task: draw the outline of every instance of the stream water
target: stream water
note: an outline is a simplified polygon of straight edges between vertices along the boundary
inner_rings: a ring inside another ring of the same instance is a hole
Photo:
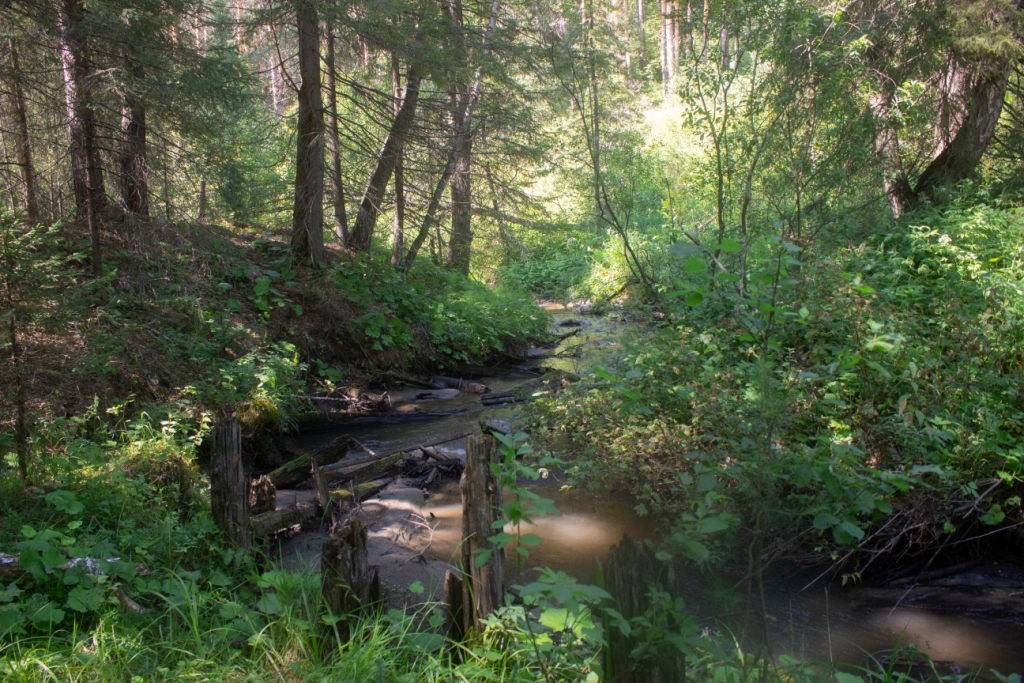
[[[943,671],[1024,672],[1024,570],[1011,567],[979,567],[960,576],[918,587],[911,590],[817,584],[806,590],[807,577],[775,570],[766,587],[769,638],[773,652],[816,661],[840,661],[859,664],[898,645],[912,645],[937,662]],[[659,521],[639,516],[626,498],[565,489],[556,477],[537,483],[538,493],[554,500],[562,516],[540,519],[528,532],[539,534],[545,542],[533,549],[523,567],[509,566],[508,577],[529,580],[530,567],[543,566],[568,572],[582,581],[593,581],[597,558],[605,559],[609,548],[627,533],[635,538],[651,538]],[[419,390],[392,392],[397,406],[394,419],[352,425],[344,430],[368,449],[383,454],[434,443],[448,457],[464,457],[464,433],[478,431],[481,421],[496,418],[515,421],[517,407],[485,407],[477,395],[462,393],[454,397],[435,400],[415,400]],[[622,348],[617,339],[627,324],[612,317],[571,316],[569,312],[555,311],[560,332],[580,330],[553,350],[535,350],[529,363],[581,375],[599,363],[608,362]],[[448,482],[432,492],[417,508],[434,529],[426,553],[434,561],[449,562],[461,538],[461,499],[456,482]],[[684,599],[699,617],[721,612],[722,590],[714,588],[715,582],[695,571]],[[524,379],[480,378],[494,392],[508,391],[523,383]],[[338,433],[305,437],[299,446],[312,446]]]

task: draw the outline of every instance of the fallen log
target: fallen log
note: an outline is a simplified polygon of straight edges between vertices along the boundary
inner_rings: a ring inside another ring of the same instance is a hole
[[[302,523],[316,515],[318,510],[318,504],[310,502],[311,503],[300,503],[293,506],[256,515],[250,518],[250,527],[254,538],[259,538],[282,529]]]
[[[344,505],[355,504],[377,493],[393,481],[393,478],[385,478],[358,484],[353,488],[345,489],[339,489],[330,491],[330,495],[332,502],[336,502]]]
[[[370,461],[355,464],[329,471],[324,470],[324,474],[335,477],[352,478],[358,476],[361,480],[377,476],[404,462],[409,457],[407,452],[402,451]]]
[[[347,456],[349,449],[356,445],[355,440],[348,436],[342,436],[327,444],[302,455],[269,473],[270,480],[277,489],[291,488],[309,478],[311,471],[311,464],[314,459],[320,467],[338,462]]]

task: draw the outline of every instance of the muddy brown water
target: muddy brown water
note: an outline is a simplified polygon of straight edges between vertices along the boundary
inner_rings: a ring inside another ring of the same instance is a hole
[[[807,578],[776,570],[766,584],[769,641],[774,655],[786,654],[810,661],[833,661],[864,665],[873,657],[882,661],[894,647],[912,645],[935,661],[943,672],[1024,672],[1024,570],[1010,567],[979,567],[960,576],[908,590],[817,584],[806,590]],[[652,538],[659,520],[639,516],[627,498],[566,488],[556,475],[535,484],[538,493],[554,501],[562,515],[538,519],[535,526],[521,531],[539,535],[545,542],[531,549],[529,558],[517,566],[510,561],[507,575],[511,583],[528,582],[540,566],[567,572],[582,581],[594,581],[597,558],[604,561],[610,548],[626,533],[635,538]],[[393,392],[398,405],[393,419],[344,429],[368,449],[383,454],[435,443],[446,456],[465,458],[464,439],[445,440],[478,429],[481,421],[497,417],[516,423],[516,406],[485,408],[477,395],[465,394],[442,400],[415,401],[416,390]],[[401,560],[393,583],[432,582],[431,596],[438,598],[437,579],[456,552],[461,538],[461,499],[456,482],[447,482],[425,496],[416,490],[410,504],[416,518],[431,526]],[[621,349],[618,338],[627,325],[613,317],[574,316],[570,311],[557,311],[555,324],[582,323],[578,333],[564,340],[555,350],[535,350],[528,365],[553,368],[578,375],[589,373],[596,363],[610,364]],[[722,584],[695,569],[685,600],[699,618],[722,612]],[[321,538],[315,536],[297,539],[284,552],[315,554]],[[480,378],[494,392],[509,391],[525,379]],[[337,431],[303,438],[299,445],[309,447],[339,435]],[[422,552],[427,562],[414,562],[413,551]],[[575,328],[559,327],[561,333]]]

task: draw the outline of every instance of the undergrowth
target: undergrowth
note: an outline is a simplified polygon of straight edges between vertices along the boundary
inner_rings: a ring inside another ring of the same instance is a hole
[[[720,563],[733,556],[739,540],[763,539],[766,559],[803,550],[805,562],[833,561],[856,577],[881,556],[878,568],[948,546],[965,555],[981,551],[974,538],[1005,527],[1004,541],[1024,519],[1021,503],[1024,477],[1024,396],[1018,384],[1024,364],[1024,213],[1012,207],[978,205],[925,211],[906,218],[895,230],[819,259],[796,245],[773,241],[754,246],[747,292],[737,297],[734,276],[710,278],[707,264],[690,248],[681,249],[676,281],[662,291],[659,322],[632,335],[618,364],[538,405],[538,418],[550,438],[567,438],[574,447],[573,476],[579,482],[627,485],[639,498],[638,510],[661,516],[679,552],[700,563]]]

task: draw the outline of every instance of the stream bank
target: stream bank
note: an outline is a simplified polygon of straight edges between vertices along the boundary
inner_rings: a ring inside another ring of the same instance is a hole
[[[912,586],[885,588],[819,582],[805,590],[810,578],[798,571],[776,570],[766,580],[766,612],[773,655],[789,654],[806,660],[865,663],[869,652],[883,658],[892,647],[912,645],[936,662],[940,671],[1024,671],[1024,571],[1014,567],[988,564]],[[426,486],[423,478],[398,475],[378,493],[351,511],[369,527],[370,564],[378,566],[392,606],[400,607],[443,598],[443,578],[461,537],[461,500],[455,479],[439,479]],[[414,450],[431,443],[441,458],[464,460],[464,433],[479,433],[481,422],[507,421],[514,427],[519,412],[515,403],[486,404],[487,394],[465,391],[440,393],[415,386],[388,391],[392,412],[294,439],[295,448],[312,449],[341,434],[354,438],[363,449],[382,454]],[[518,571],[528,580],[531,567],[545,566],[571,574],[582,581],[593,581],[595,564],[626,533],[635,538],[653,538],[659,520],[639,516],[625,497],[563,489],[556,473],[537,485],[538,493],[554,500],[563,515],[540,520],[530,531],[545,539],[522,567],[509,566],[507,575],[516,583]],[[627,325],[620,318],[590,318],[557,311],[558,331],[576,330],[555,348],[531,350],[528,360],[510,370],[514,376],[474,376],[471,381],[488,386],[492,395],[527,388],[518,398],[528,399],[556,389],[560,379],[539,379],[535,368],[579,376],[620,349],[615,336]],[[709,577],[691,566],[684,569],[682,594],[689,608],[711,628],[726,628],[722,606],[734,580]],[[285,567],[315,569],[326,531],[318,526],[279,537],[276,549]],[[417,582],[425,588],[422,594],[408,591]]]

